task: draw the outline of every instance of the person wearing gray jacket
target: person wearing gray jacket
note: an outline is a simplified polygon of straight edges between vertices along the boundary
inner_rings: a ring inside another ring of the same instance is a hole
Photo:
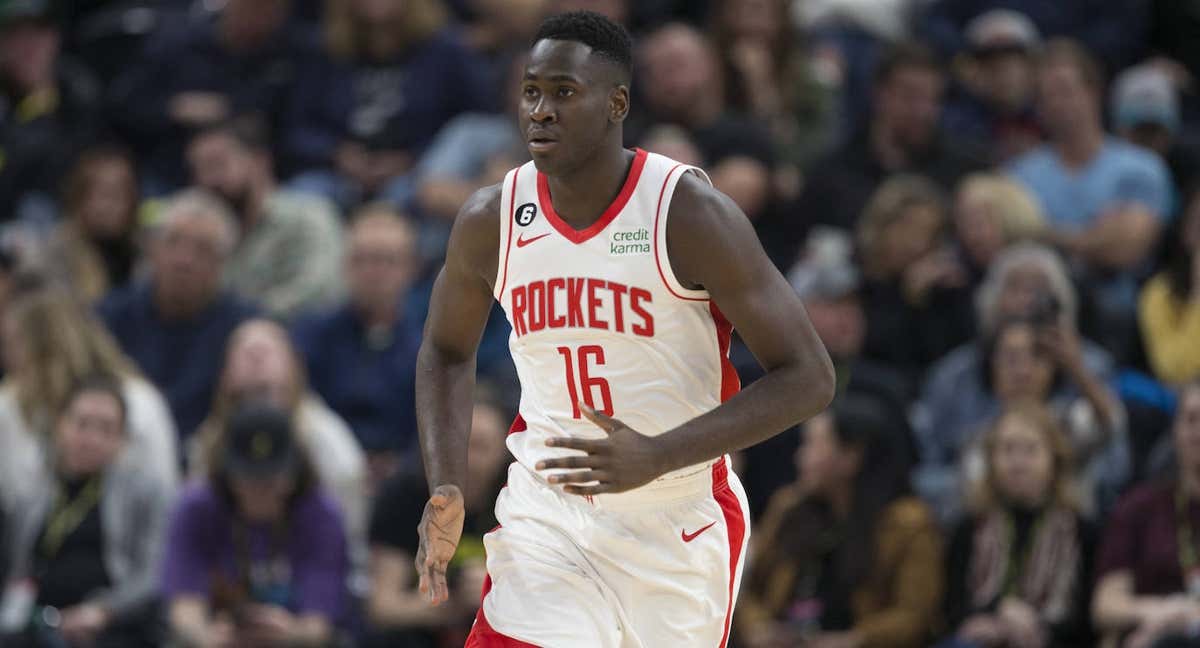
[[[119,381],[109,376],[92,376],[80,381],[71,391],[53,429],[52,468],[43,487],[32,489],[8,521],[9,581],[0,610],[0,625],[5,625],[2,644],[50,648],[90,646],[95,648],[153,646],[156,617],[155,607],[165,530],[173,494],[148,474],[152,471],[121,458],[127,438],[125,406]]]

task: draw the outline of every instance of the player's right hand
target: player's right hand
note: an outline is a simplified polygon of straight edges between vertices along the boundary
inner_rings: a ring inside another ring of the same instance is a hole
[[[446,575],[448,566],[454,555],[462,533],[465,514],[463,495],[460,489],[453,485],[441,485],[436,488],[427,503],[418,527],[419,545],[415,563],[419,576],[419,591],[428,596],[431,603],[437,605],[447,600],[449,596]]]

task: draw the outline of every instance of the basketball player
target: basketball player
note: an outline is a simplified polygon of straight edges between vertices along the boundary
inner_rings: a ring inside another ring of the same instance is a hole
[[[598,14],[582,12],[551,17],[540,27],[522,83],[519,119],[533,161],[509,172],[501,184],[480,189],[461,210],[453,227],[445,264],[436,281],[417,371],[417,403],[423,455],[432,494],[419,527],[419,586],[435,604],[447,599],[446,570],[462,530],[464,479],[477,346],[494,298],[502,305],[513,328],[509,344],[522,386],[520,406],[506,443],[516,459],[495,507],[500,526],[485,537],[488,573],[481,607],[466,646],[669,647],[725,646],[749,533],[745,495],[726,454],[760,442],[821,411],[834,390],[832,366],[798,298],[765,256],[749,222],[731,200],[711,187],[703,171],[645,151],[622,148],[622,124],[630,107],[631,41],[624,29]],[[742,392],[727,355],[733,325],[766,370],[766,375]]]

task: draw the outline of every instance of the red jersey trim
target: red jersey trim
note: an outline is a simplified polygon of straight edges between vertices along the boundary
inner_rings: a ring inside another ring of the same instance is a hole
[[[508,433],[509,435],[527,431],[527,424],[522,415],[518,413],[511,424]]]
[[[647,158],[647,152],[639,148],[635,148],[635,155],[628,175],[619,193],[598,220],[584,230],[576,230],[562,219],[554,209],[546,176],[539,171],[537,175],[537,191],[539,203],[548,223],[563,236],[576,245],[585,242],[600,232],[618,216],[631,197],[637,185]]]
[[[679,294],[667,279],[659,253],[659,234],[660,228],[659,224],[662,211],[662,204],[666,189],[674,172],[684,165],[679,162],[667,172],[661,188],[655,213],[653,242],[656,267],[663,284],[672,295],[679,299],[689,301],[707,301],[707,298],[699,297],[691,297]]]
[[[734,604],[734,590],[738,576],[738,568],[744,545],[746,526],[745,516],[737,496],[728,485],[728,469],[725,461],[720,461],[712,467],[713,496],[720,506],[725,522],[729,546],[729,575],[727,608],[723,625],[723,634],[718,648],[725,648],[729,639],[731,621]]]
[[[510,208],[508,217],[507,232],[507,239],[505,247],[503,272],[499,289],[497,292],[497,299],[502,301],[507,278],[507,271],[512,245],[512,241],[517,181],[521,167],[517,167],[514,171],[510,190]]]
[[[740,391],[740,378],[729,357],[733,327],[714,302],[709,301],[709,309],[716,327],[719,356],[721,367],[721,388],[720,392],[721,402],[725,402]]]

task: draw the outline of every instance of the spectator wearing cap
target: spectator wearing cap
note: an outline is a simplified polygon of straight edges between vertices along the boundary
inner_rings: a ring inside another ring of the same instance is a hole
[[[989,144],[993,161],[1004,162],[1040,144],[1042,134],[1033,112],[1033,56],[1041,42],[1040,33],[1028,17],[1018,12],[1005,9],[994,9],[971,19],[966,28],[968,50],[955,59],[955,72],[960,85],[959,92],[947,102],[943,123],[946,130]]]
[[[1189,190],[1200,175],[1200,153],[1194,140],[1188,138],[1182,129],[1179,94],[1169,72],[1159,65],[1148,63],[1129,68],[1121,73],[1114,81],[1111,92],[1111,109],[1114,131],[1118,137],[1154,152],[1166,163],[1171,174],[1173,189]],[[1172,206],[1181,207],[1176,199]]]
[[[99,307],[99,313],[121,346],[166,396],[182,440],[189,438],[201,423],[211,404],[221,365],[221,354],[231,333],[239,324],[257,314],[257,308],[226,290],[221,279],[237,241],[236,220],[220,198],[201,190],[189,190],[173,195],[147,237],[147,278],[110,295]]]
[[[1154,154],[1106,134],[1101,120],[1102,80],[1098,66],[1086,50],[1073,41],[1058,39],[1048,42],[1038,58],[1036,78],[1038,115],[1050,138],[1047,143],[1013,161],[1010,172],[1037,197],[1051,227],[1050,239],[1070,259],[1105,337],[1101,341],[1121,359],[1130,354],[1136,326],[1132,316],[1136,299],[1135,275],[1149,259],[1170,216],[1170,177],[1163,162]]]
[[[335,625],[344,612],[347,567],[346,542],[337,504],[322,494],[318,481],[298,443],[287,412],[264,405],[247,404],[230,415],[220,443],[212,447],[207,479],[188,488],[178,502],[170,524],[163,566],[162,588],[172,634],[181,643],[191,646],[324,645],[333,639]]]
[[[13,509],[9,563],[12,567],[9,591],[22,590],[34,608],[19,616],[26,644],[12,636],[2,637],[4,645],[55,646],[92,646],[96,648],[131,648],[158,645],[158,638],[154,635],[159,572],[172,492],[146,475],[142,466],[119,460],[128,439],[125,401],[119,379],[98,373],[84,378],[73,386],[54,422],[52,468],[45,480]]]
[[[967,27],[974,18],[994,9],[1009,9],[1028,16],[1040,33],[1048,37],[1068,37],[1079,41],[1089,50],[1102,57],[1105,68],[1110,71],[1119,70],[1138,60],[1145,52],[1150,3],[1139,0],[1108,0],[1098,3],[1093,0],[1056,0],[1052,3],[1041,0],[937,0],[928,4],[919,19],[921,35],[936,47],[941,55],[949,58],[969,48]]]
[[[890,175],[898,173],[924,175],[945,191],[951,190],[965,174],[983,169],[986,162],[983,152],[938,126],[942,110],[945,75],[933,52],[918,43],[903,43],[890,48],[875,67],[872,89],[873,99],[870,118],[859,125],[850,140],[813,164],[796,212],[811,221],[853,231],[869,199]],[[804,224],[796,222],[795,231],[803,232]]]
[[[342,295],[341,268],[341,224],[334,206],[319,196],[282,188],[277,185],[271,149],[260,122],[251,118],[242,118],[205,128],[190,141],[187,151],[187,159],[195,184],[220,196],[233,211],[238,229],[236,244],[225,268],[227,282],[236,294],[259,304],[270,314],[282,318],[335,303]]]
[[[110,85],[109,98],[114,123],[138,154],[146,186],[156,194],[173,191],[187,183],[184,149],[195,131],[245,113],[255,113],[274,120],[286,114],[299,69],[312,58],[316,46],[311,37],[289,20],[291,0],[229,0],[216,13],[207,11],[162,13],[163,19],[134,62]],[[273,123],[272,133],[279,133],[281,124]]]
[[[100,105],[100,89],[94,78],[82,67],[60,55],[61,35],[49,0],[11,0],[0,5],[0,161],[0,220],[19,218],[39,221],[46,226],[54,216],[54,205],[60,183],[74,153],[95,136]]]
[[[292,344],[288,333],[279,323],[263,318],[246,320],[230,335],[224,355],[222,369],[209,414],[188,448],[189,472],[197,477],[211,470],[212,447],[220,444],[231,414],[244,403],[264,401],[289,413],[296,434],[309,462],[327,493],[337,500],[345,525],[347,537],[356,560],[365,557],[367,469],[363,450],[344,420],[329,408],[319,396],[309,389],[303,363]]]

